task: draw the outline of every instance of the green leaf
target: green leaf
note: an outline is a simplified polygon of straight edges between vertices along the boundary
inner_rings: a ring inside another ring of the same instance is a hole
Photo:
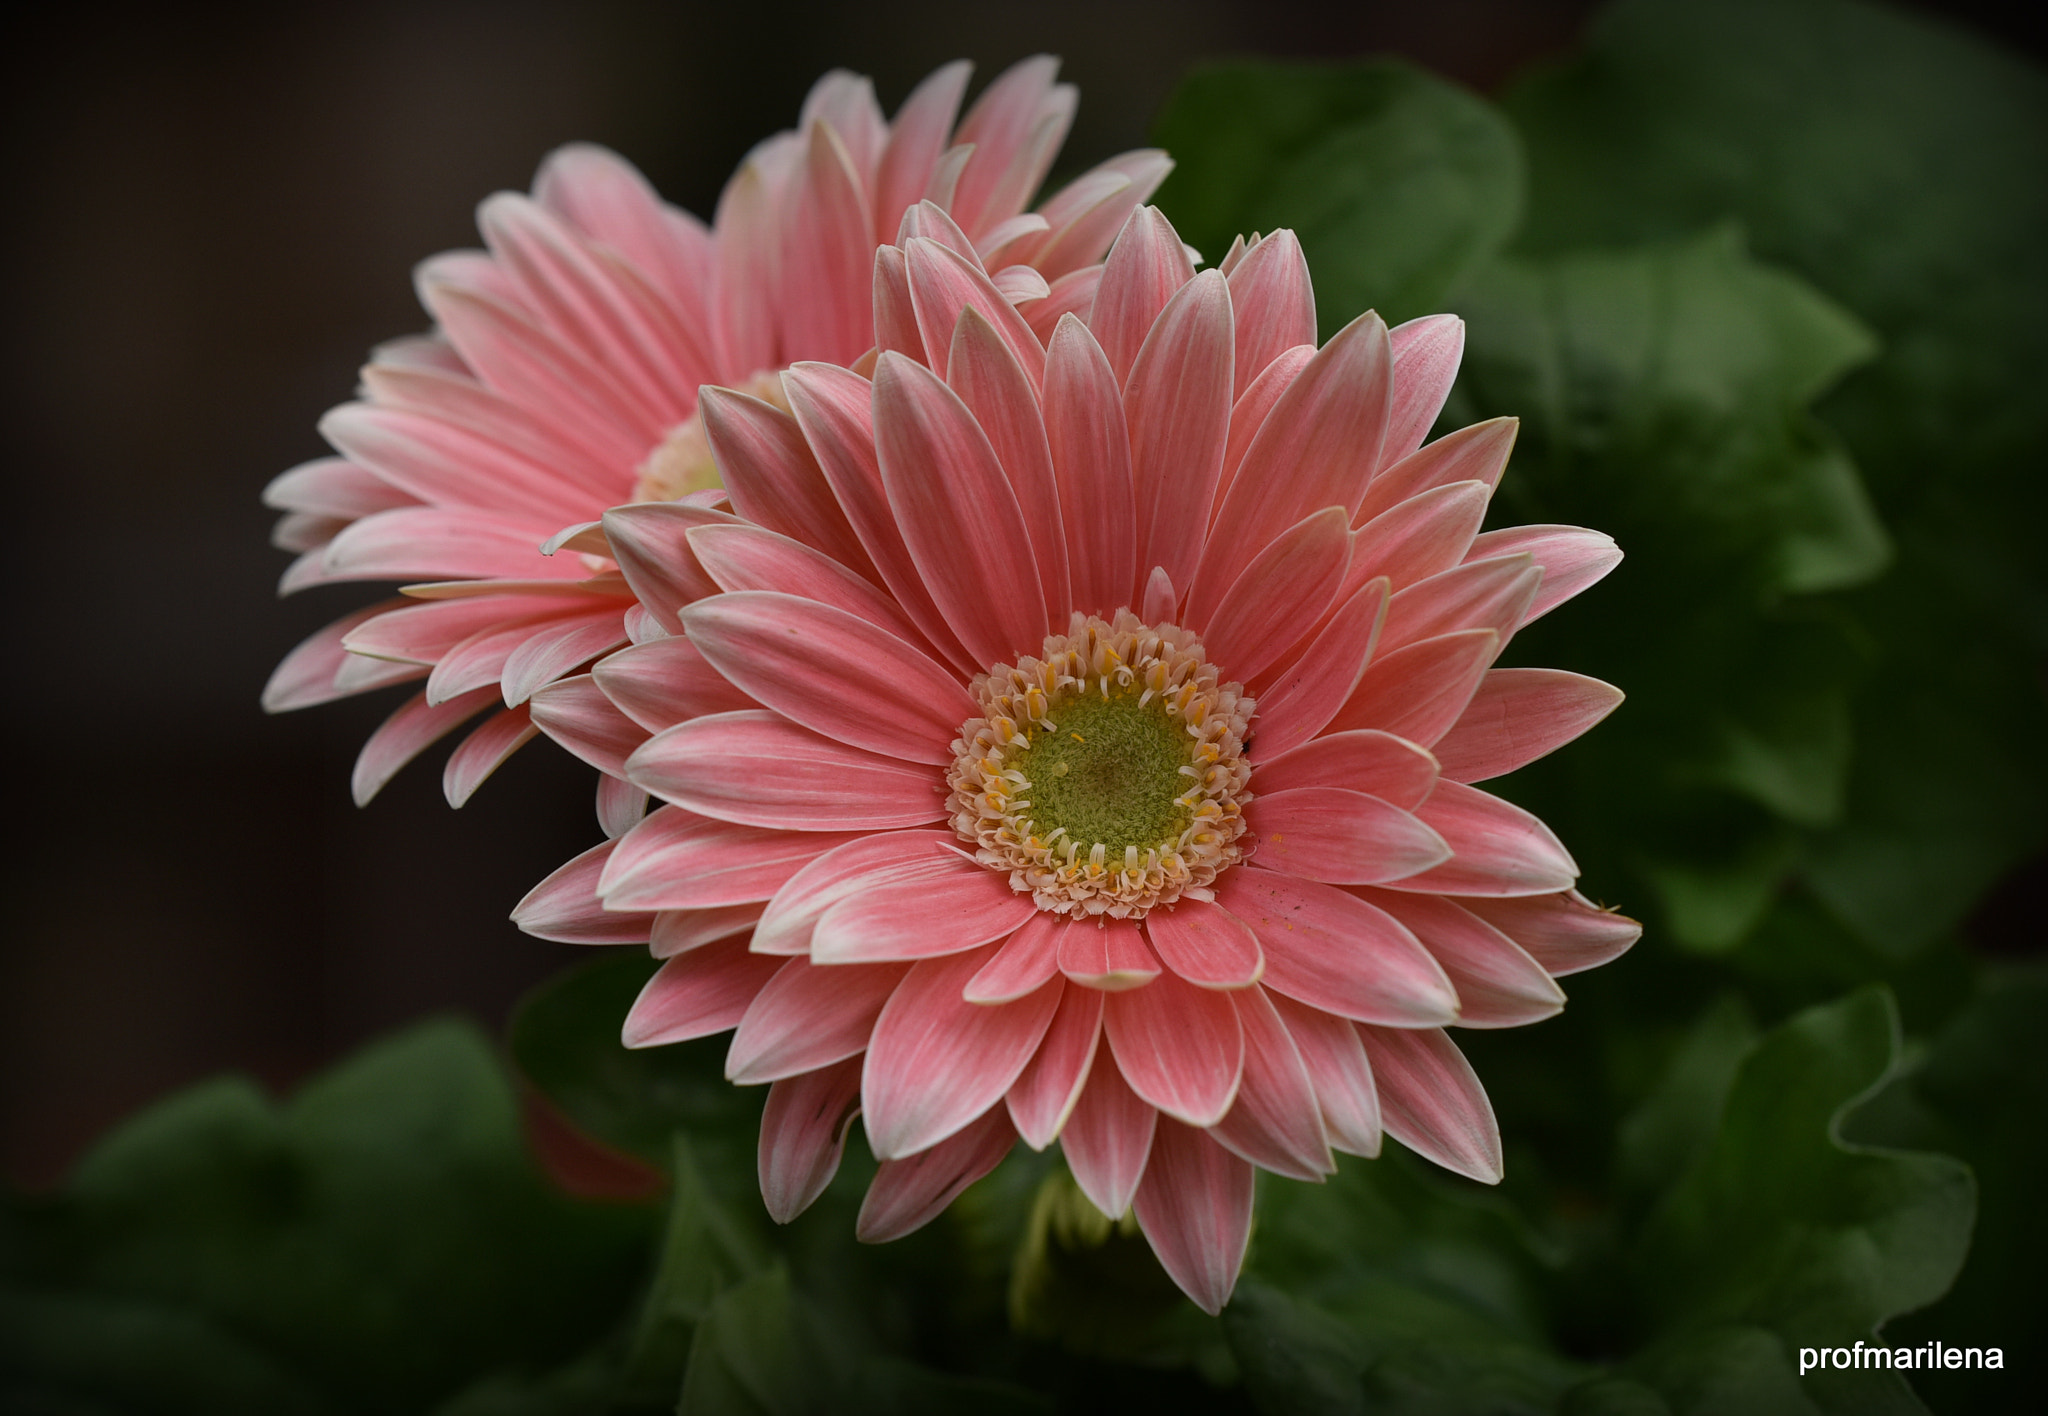
[[[1521,202],[1521,163],[1512,131],[1488,104],[1444,81],[1395,61],[1377,61],[1347,66],[1314,67],[1266,62],[1238,62],[1197,67],[1175,91],[1155,125],[1155,138],[1178,163],[1157,199],[1183,237],[1216,263],[1240,234],[1294,228],[1313,272],[1320,322],[1326,335],[1371,307],[1392,322],[1435,311],[1446,293],[1501,246],[1516,225]]]

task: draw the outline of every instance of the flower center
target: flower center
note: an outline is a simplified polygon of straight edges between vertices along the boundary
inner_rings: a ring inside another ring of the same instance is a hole
[[[1193,635],[1173,625],[1148,626],[1124,609],[1112,624],[1076,613],[1067,634],[1047,637],[1042,656],[995,668],[972,684],[984,714],[963,724],[950,777],[952,823],[983,865],[1009,872],[1013,889],[1031,893],[1040,908],[1060,914],[1136,917],[1183,897],[1208,898],[1208,883],[1239,858],[1250,765],[1244,758],[1243,740],[1256,705],[1236,683],[1224,683]]]
[[[634,502],[675,500],[694,492],[720,488],[724,485],[711,450],[700,413],[693,413],[690,418],[671,429],[638,468],[632,498]],[[736,390],[770,403],[785,412],[790,411],[777,371],[761,370],[750,376]]]

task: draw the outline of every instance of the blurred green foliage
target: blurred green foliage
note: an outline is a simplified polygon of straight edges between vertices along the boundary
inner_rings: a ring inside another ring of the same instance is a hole
[[[851,1241],[871,1163],[858,1143],[815,1208],[778,1230],[754,1195],[759,1094],[723,1082],[719,1041],[628,1054],[617,1026],[652,962],[612,952],[530,998],[509,1036],[517,1073],[584,1133],[660,1171],[652,1202],[578,1202],[553,1191],[525,1158],[508,1074],[473,1031],[434,1023],[368,1051],[280,1108],[236,1081],[187,1092],[107,1137],[61,1194],[0,1205],[0,1408],[34,1413],[436,1411],[445,1414],[1114,1411],[1701,1413],[2017,1410],[2037,1399],[2048,1237],[2036,1197],[2048,1156],[2048,976],[1986,961],[1958,931],[1992,884],[2040,849],[2048,819],[2048,564],[2035,548],[2048,478],[2048,78],[1943,26],[1847,0],[1631,0],[1604,12],[1581,54],[1513,85],[1498,107],[1403,65],[1224,65],[1191,74],[1158,123],[1180,165],[1159,198],[1186,238],[1215,260],[1239,232],[1293,226],[1309,254],[1326,331],[1373,305],[1395,320],[1446,307],[1468,319],[1468,357],[1446,423],[1511,412],[1524,420],[1495,520],[1581,523],[1614,533],[1629,557],[1608,583],[1518,635],[1513,658],[1608,677],[1630,701],[1592,736],[1500,785],[1549,820],[1586,868],[1585,889],[1647,921],[1630,957],[1570,982],[1571,1008],[1542,1027],[1460,1038],[1489,1084],[1507,1143],[1508,1181],[1486,1191],[1393,1150],[1317,1186],[1265,1181],[1245,1281],[1219,1321],[1178,1299],[1139,1237],[1092,1214],[1055,1158],[1020,1152],[918,1235],[875,1249]],[[1798,1348],[1876,1340],[2003,1346],[2005,1372],[1798,1372]]]

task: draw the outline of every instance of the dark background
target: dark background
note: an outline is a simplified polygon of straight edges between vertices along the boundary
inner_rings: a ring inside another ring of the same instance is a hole
[[[463,1008],[496,1025],[518,994],[576,952],[519,935],[505,915],[532,882],[597,838],[587,772],[541,742],[523,752],[459,814],[440,800],[438,752],[411,767],[364,812],[348,802],[348,767],[395,692],[266,719],[256,698],[272,666],[299,638],[375,592],[338,586],[278,602],[261,486],[280,469],[324,452],[314,420],[347,395],[370,345],[424,325],[407,273],[426,254],[476,242],[471,213],[491,190],[525,187],[541,155],[570,138],[602,141],[635,160],[669,199],[703,215],[746,148],[793,121],[809,83],[834,64],[871,74],[888,110],[932,67],[963,54],[977,61],[977,84],[1027,53],[1058,52],[1083,98],[1062,173],[1144,143],[1148,120],[1190,62],[1242,51],[1322,59],[1393,51],[1483,90],[1572,42],[1594,7],[1581,0],[1358,4],[1337,9],[1228,0],[1173,5],[1087,0],[989,6],[928,1],[896,6],[430,4],[144,16],[95,6],[0,31],[6,221],[0,227],[0,453],[13,532],[6,562],[6,909],[0,944],[0,1177],[44,1187],[107,1125],[168,1090],[229,1067],[282,1087],[380,1031],[432,1009]],[[1924,5],[2040,53],[2037,24],[1979,5]]]

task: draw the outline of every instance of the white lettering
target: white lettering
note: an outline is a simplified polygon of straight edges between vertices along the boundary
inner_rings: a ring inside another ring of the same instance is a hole
[[[1802,1377],[1819,1364],[1818,1354],[1814,1348],[1800,1348],[1799,1353],[1799,1372]]]

